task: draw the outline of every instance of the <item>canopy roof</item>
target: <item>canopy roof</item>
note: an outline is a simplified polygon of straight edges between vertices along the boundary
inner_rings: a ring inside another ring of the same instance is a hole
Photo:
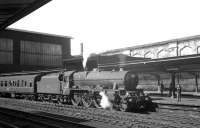
[[[25,16],[29,14],[40,7],[44,5],[50,1],[52,0],[0,0],[0,30],[3,29],[4,29],[8,26],[12,24]]]
[[[114,63],[106,64],[101,64],[100,63],[99,68],[106,69],[111,69],[115,67],[120,67],[138,72],[199,72],[200,70],[200,55],[186,55],[188,56],[171,57],[167,58],[155,59],[139,60],[127,61]]]

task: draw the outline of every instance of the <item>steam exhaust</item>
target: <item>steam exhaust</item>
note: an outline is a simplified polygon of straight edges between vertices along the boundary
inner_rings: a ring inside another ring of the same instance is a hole
[[[102,98],[101,99],[100,104],[103,109],[112,109],[112,104],[109,100],[108,95],[107,97],[104,91],[102,91],[98,94],[100,94]]]
[[[86,52],[83,52],[83,43],[81,43],[81,54],[83,58],[83,66],[84,70],[88,70],[86,68],[87,59],[88,59],[90,54]]]

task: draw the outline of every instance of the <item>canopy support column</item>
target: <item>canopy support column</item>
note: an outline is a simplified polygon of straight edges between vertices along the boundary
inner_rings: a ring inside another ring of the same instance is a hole
[[[174,98],[175,98],[175,72],[172,72],[171,75],[171,80],[170,87],[169,90],[170,88],[171,97]]]
[[[198,93],[198,83],[199,73],[197,71],[195,74],[195,83],[196,89],[196,93]]]

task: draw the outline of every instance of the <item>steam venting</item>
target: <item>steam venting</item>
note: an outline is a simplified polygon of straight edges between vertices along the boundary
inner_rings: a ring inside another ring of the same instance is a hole
[[[84,53],[83,47],[83,43],[79,44],[81,45],[81,54],[83,58],[83,66],[84,70],[86,70],[86,66],[87,60],[89,57],[89,53],[85,52]]]
[[[100,92],[99,94],[102,96],[100,104],[103,109],[111,109],[112,107],[112,105],[110,101],[109,100],[108,95],[107,97],[104,91]]]
[[[87,60],[89,56],[89,54],[83,54],[83,66],[84,70],[86,70],[86,66]]]

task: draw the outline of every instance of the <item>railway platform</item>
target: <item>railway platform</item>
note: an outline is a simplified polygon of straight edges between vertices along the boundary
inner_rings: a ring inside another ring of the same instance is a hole
[[[182,96],[185,97],[200,97],[200,92],[196,93],[198,92],[181,92]],[[146,94],[147,92],[147,94],[155,96],[156,95],[161,96],[161,93],[157,91],[145,91]],[[167,96],[169,93],[169,91],[164,91],[163,94],[165,96]]]
[[[149,92],[145,92],[147,93],[152,97],[153,101],[153,102],[161,104],[165,104],[178,105],[188,106],[195,107],[200,107],[200,93],[190,92],[182,92],[182,97],[180,102],[179,103],[176,97],[174,98],[168,96],[168,92],[167,91],[163,93],[163,94],[162,96],[159,92],[153,91],[147,91]]]

